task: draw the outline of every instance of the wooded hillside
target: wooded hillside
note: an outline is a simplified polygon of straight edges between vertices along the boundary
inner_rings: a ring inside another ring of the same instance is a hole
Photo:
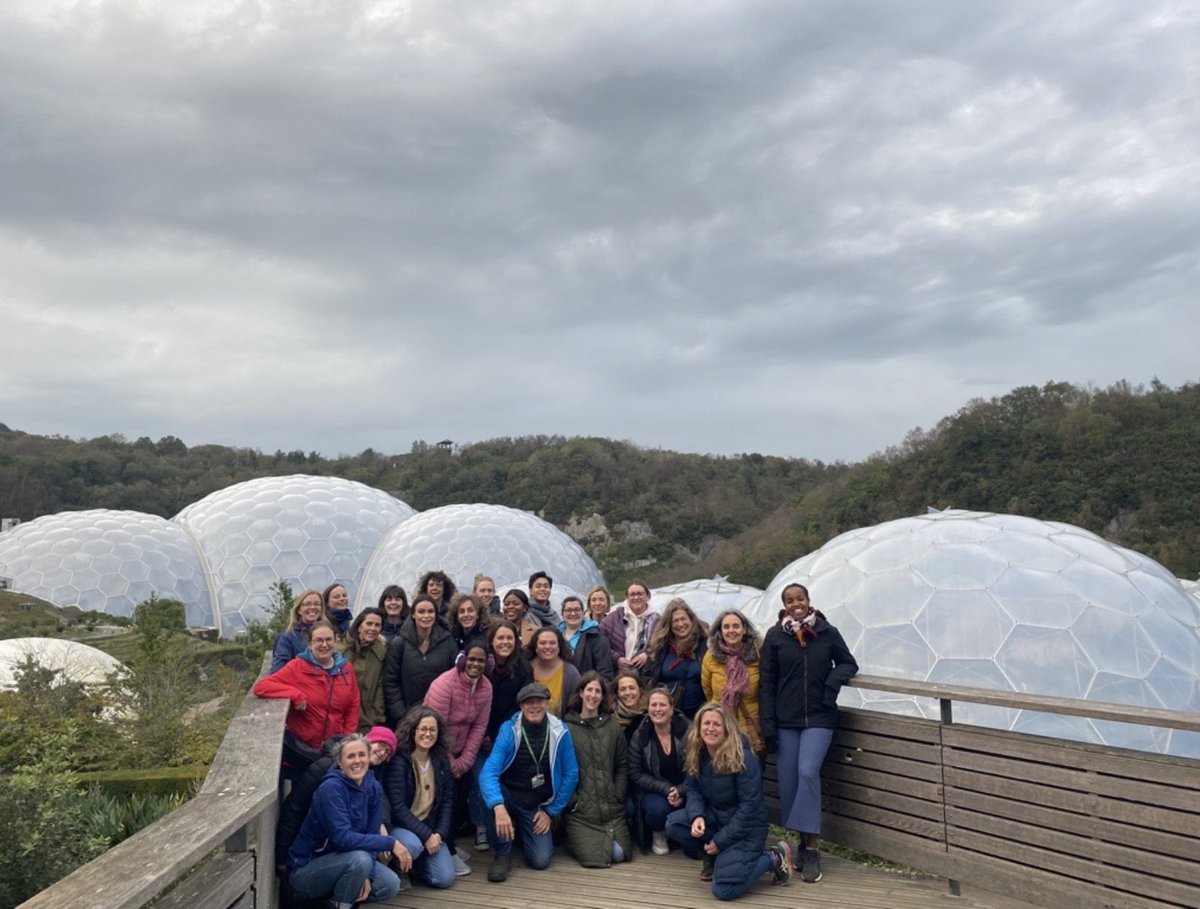
[[[590,550],[611,582],[618,584],[635,569],[654,584],[719,572],[743,582],[765,585],[781,566],[848,529],[921,512],[928,506],[1000,511],[1077,524],[1154,557],[1183,578],[1200,575],[1200,386],[1192,383],[1173,390],[1155,381],[1148,390],[1121,384],[1101,391],[1059,383],[1018,388],[1001,398],[972,402],[928,431],[914,430],[896,447],[853,466],[756,454],[716,457],[640,448],[631,443],[597,438],[530,437],[494,439],[446,451],[419,441],[407,454],[385,455],[370,449],[356,455],[325,459],[314,452],[263,452],[210,445],[188,447],[176,437],[130,441],[116,435],[87,440],[34,436],[0,425],[0,515],[27,519],[65,509],[126,508],[169,517],[191,502],[232,483],[260,476],[300,473],[337,475],[384,489],[419,509],[460,502],[492,502],[531,510],[569,531]]]

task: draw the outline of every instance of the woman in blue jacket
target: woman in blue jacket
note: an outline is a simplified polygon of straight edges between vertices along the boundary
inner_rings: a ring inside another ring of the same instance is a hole
[[[700,879],[712,882],[712,895],[719,900],[732,900],[746,893],[760,877],[770,871],[776,884],[788,884],[791,874],[791,845],[783,839],[765,851],[762,846],[768,832],[768,816],[764,798],[759,764],[728,708],[711,701],[700,708],[685,740],[686,806],[668,816],[667,835],[681,844],[686,855],[704,858]]]
[[[308,814],[288,854],[288,882],[294,897],[303,900],[329,899],[340,909],[349,909],[354,903],[389,899],[400,890],[398,875],[376,858],[383,853],[391,853],[405,873],[411,868],[412,856],[399,840],[385,833],[382,823],[383,790],[370,771],[369,746],[365,736],[354,734],[343,739],[333,750],[334,765],[330,767],[315,794]]]

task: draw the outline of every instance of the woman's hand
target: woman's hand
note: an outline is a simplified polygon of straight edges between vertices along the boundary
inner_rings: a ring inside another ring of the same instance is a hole
[[[683,799],[677,788],[678,787],[671,787],[666,796],[669,806],[678,808],[683,803]]]
[[[696,818],[692,823],[691,828],[691,834],[693,838],[701,838],[705,834],[706,828],[705,818],[701,816]]]
[[[710,841],[703,846],[705,853],[711,856],[715,856],[720,851],[720,847],[714,841]]]
[[[428,837],[424,843],[426,854],[429,855],[436,853],[443,843],[442,838],[439,833],[435,832]]]
[[[406,873],[410,871],[412,866],[412,856],[399,840],[396,840],[392,849],[392,854],[397,860],[401,870]]]

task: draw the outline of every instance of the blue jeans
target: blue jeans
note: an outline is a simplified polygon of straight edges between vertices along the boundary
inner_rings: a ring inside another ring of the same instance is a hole
[[[433,888],[444,889],[450,887],[455,882],[455,871],[449,843],[444,843],[433,855],[424,853],[424,844],[415,833],[405,828],[397,827],[391,831],[391,835],[402,843],[413,857],[413,874]]]
[[[819,834],[821,830],[821,768],[834,735],[834,730],[829,728],[813,728],[797,729],[779,728],[777,762],[779,782],[781,824],[786,828],[810,834]]]
[[[291,872],[289,876],[289,885],[296,898],[308,900],[329,897],[335,901],[349,904],[357,901],[364,881],[371,877],[372,885],[367,901],[387,900],[399,891],[398,876],[386,866],[378,862],[372,854],[359,850],[355,851],[328,853]]]
[[[485,749],[481,744],[474,764],[470,772],[471,784],[467,797],[467,807],[470,820],[475,827],[483,826],[486,809],[484,805],[479,785],[479,776],[486,760],[490,753],[490,748]]]
[[[653,832],[661,832],[665,830],[667,819],[672,810],[665,796],[654,792],[643,792],[640,797],[641,814],[644,820],[645,828]]]
[[[666,818],[665,829],[668,838],[680,844],[685,855],[693,859],[699,859],[703,856],[702,846],[712,839],[714,831],[707,829],[703,837],[696,839],[691,834],[691,821],[688,817],[686,809],[682,808],[671,812]]]
[[[520,839],[525,860],[528,866],[537,870],[545,869],[550,865],[553,853],[553,840],[551,830],[539,835],[534,833],[534,817],[539,809],[527,809],[516,804],[507,788],[501,784],[501,790],[505,799],[504,804],[508,811],[517,835]],[[494,810],[485,810],[484,814],[490,845],[497,855],[504,855],[511,852],[513,844],[512,840],[503,840],[498,836],[496,828]]]
[[[711,886],[711,891],[714,897],[718,900],[726,901],[735,899],[742,895],[750,889],[762,875],[773,869],[774,863],[769,852],[763,852],[759,856],[749,875],[745,880],[735,883],[718,883],[715,879]]]

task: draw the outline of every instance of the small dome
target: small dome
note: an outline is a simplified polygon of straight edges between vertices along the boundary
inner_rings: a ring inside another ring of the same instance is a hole
[[[72,640],[32,637],[0,640],[0,690],[14,690],[17,686],[17,670],[31,656],[41,667],[62,671],[66,679],[90,685],[104,683],[109,675],[124,668],[120,662],[108,654],[96,648]]]
[[[718,575],[710,579],[698,579],[655,588],[650,591],[650,606],[660,614],[671,600],[678,597],[684,599],[697,617],[709,624],[719,615],[731,609],[740,611],[759,627],[759,622],[753,615],[756,606],[762,597],[763,591],[754,587],[732,583],[726,578]],[[773,620],[760,628],[763,632],[774,622]]]
[[[797,581],[809,587],[813,603],[842,633],[865,674],[1190,711],[1200,710],[1200,608],[1166,569],[1144,555],[1115,545],[1079,527],[1017,516],[952,510],[893,521],[845,533],[783,569],[769,585],[756,612],[777,611],[784,586]],[[965,722],[1146,750],[1200,756],[1200,737],[1169,730],[963,704],[954,711]],[[899,712],[936,713],[936,703],[849,688],[842,694],[842,704]]]
[[[379,490],[357,482],[334,477],[295,475],[254,479],[221,489],[182,510],[173,520],[187,530],[195,540],[211,572],[218,628],[227,637],[253,620],[265,620],[270,604],[270,586],[283,579],[298,593],[305,588],[321,589],[334,582],[346,584],[353,596],[365,564],[383,534],[417,512],[409,505]]]
[[[153,594],[183,602],[189,625],[214,625],[210,593],[200,557],[188,534],[177,525],[157,516],[132,511],[88,510],[47,515],[19,525],[0,535],[0,574],[13,578],[13,589],[47,600],[60,607],[73,606],[124,617],[131,617],[135,606]]]
[[[427,510],[395,527],[381,540],[365,572],[357,596],[356,610],[375,604],[382,589],[389,584],[401,584],[413,597],[420,576],[430,570],[441,570],[449,576],[460,590],[470,591],[476,572],[495,578],[498,590],[504,585],[518,586],[537,570],[544,570],[554,579],[553,601],[556,607],[567,591],[586,591],[604,580],[590,557],[571,537],[533,514],[504,506],[483,504],[459,504]]]

